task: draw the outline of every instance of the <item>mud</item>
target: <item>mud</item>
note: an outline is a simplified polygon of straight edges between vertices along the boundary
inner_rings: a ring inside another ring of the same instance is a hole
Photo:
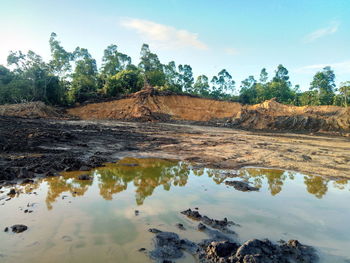
[[[24,182],[40,177],[53,176],[62,171],[79,170],[83,171],[100,166],[105,162],[113,162],[125,156],[144,157],[162,157],[182,160],[190,162],[199,167],[205,167],[229,169],[237,169],[244,166],[259,166],[298,171],[307,174],[321,175],[335,177],[350,177],[350,139],[343,137],[267,132],[252,132],[232,129],[175,124],[153,123],[138,123],[111,121],[72,121],[37,119],[27,119],[12,117],[0,117],[0,184],[5,182],[10,183]]]
[[[225,184],[233,187],[237,190],[245,192],[252,191],[259,191],[259,188],[252,186],[247,182],[241,181],[225,181]]]
[[[282,240],[278,243],[274,243],[267,239],[262,240],[256,239],[252,239],[240,244],[234,231],[225,231],[228,229],[222,229],[216,230],[210,228],[217,226],[211,222],[230,222],[226,219],[222,221],[210,218],[204,215],[200,215],[198,211],[187,209],[181,213],[193,220],[200,220],[204,223],[200,223],[197,230],[202,231],[206,230],[209,238],[197,243],[191,241],[186,239],[181,239],[177,233],[169,232],[164,232],[155,228],[151,232],[156,234],[153,240],[154,249],[148,253],[150,257],[157,262],[173,262],[183,256],[185,251],[197,258],[199,262],[208,263],[252,263],[256,262],[265,263],[281,263],[304,262],[312,263],[320,260],[314,248],[302,244],[296,240],[290,240],[286,242]],[[225,228],[228,226],[225,223]],[[213,232],[217,233],[214,236]],[[206,218],[206,220],[201,219]]]

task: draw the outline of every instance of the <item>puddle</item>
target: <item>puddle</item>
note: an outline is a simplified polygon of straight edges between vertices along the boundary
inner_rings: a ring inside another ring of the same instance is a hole
[[[241,225],[241,227],[233,227],[242,242],[252,238],[268,238],[273,241],[297,239],[302,243],[314,246],[321,254],[321,262],[346,262],[345,258],[350,258],[350,229],[347,225],[350,217],[350,186],[348,180],[333,180],[274,169],[248,168],[239,170],[233,179],[230,171],[206,169],[196,169],[185,163],[172,160],[126,158],[116,163],[88,172],[70,172],[58,177],[40,179],[35,183],[15,187],[20,192],[10,200],[5,202],[10,188],[2,187],[0,197],[0,262],[7,262],[126,262],[153,262],[143,253],[137,251],[141,248],[152,249],[152,239],[154,235],[147,230],[152,227],[178,233],[182,237],[197,241],[206,238],[205,234],[194,230],[197,224],[179,213],[185,209],[198,207],[201,213],[219,219],[226,217]],[[225,184],[224,180],[241,180],[250,182],[252,186],[259,187],[259,191],[243,192]],[[20,234],[4,233],[2,229],[15,224],[24,224],[28,226],[28,230]],[[93,180],[78,180],[78,175],[87,174],[93,175]],[[188,255],[177,262],[195,262],[192,256]],[[180,230],[174,225],[182,223],[187,230]]]

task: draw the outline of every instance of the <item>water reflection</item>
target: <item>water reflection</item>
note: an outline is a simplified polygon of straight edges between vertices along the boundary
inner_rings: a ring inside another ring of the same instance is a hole
[[[44,178],[34,184],[24,185],[23,192],[35,192],[43,182],[47,185],[48,190],[46,198],[46,203],[48,210],[52,209],[54,203],[64,192],[74,197],[79,196],[83,196],[94,183],[98,186],[100,196],[106,200],[111,200],[119,194],[131,187],[135,187],[135,199],[137,205],[142,205],[145,199],[153,194],[157,187],[161,187],[168,192],[173,187],[182,187],[186,185],[189,179],[190,174],[197,176],[208,176],[211,180],[217,184],[222,184],[226,179],[239,180],[244,180],[259,188],[266,186],[272,196],[278,195],[283,189],[285,183],[289,180],[295,180],[297,176],[302,176],[294,172],[275,169],[253,168],[247,168],[239,170],[237,175],[226,171],[213,169],[193,169],[189,164],[174,160],[145,158],[147,159],[125,158],[117,162],[88,172],[92,175],[94,179],[85,181],[78,179],[78,176],[87,172],[73,172],[65,173],[59,177]],[[331,180],[323,177],[308,175],[304,175],[303,182],[306,187],[307,192],[318,198],[322,198],[326,195],[330,182],[336,188],[340,190],[345,190],[349,189],[348,180],[344,179],[340,180]]]

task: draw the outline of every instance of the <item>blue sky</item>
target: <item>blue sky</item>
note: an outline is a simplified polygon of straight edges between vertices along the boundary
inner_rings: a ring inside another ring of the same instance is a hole
[[[90,0],[1,0],[0,9],[0,64],[6,64],[6,58],[10,50],[32,50],[49,60],[48,38],[51,32],[57,33],[62,45],[68,50],[72,50],[77,46],[88,48],[95,59],[100,63],[104,48],[112,43],[118,45],[120,51],[132,56],[134,63],[138,63],[139,52],[142,44],[147,42],[163,63],[173,60],[178,63],[191,65],[195,75],[204,74],[211,76],[224,68],[230,72],[238,86],[243,79],[250,75],[258,76],[261,68],[266,67],[272,76],[277,65],[281,63],[289,70],[293,84],[300,84],[303,90],[307,89],[314,73],[327,65],[333,66],[338,82],[350,80],[350,1],[346,0],[236,0],[137,0],[133,1],[105,0],[94,1]]]

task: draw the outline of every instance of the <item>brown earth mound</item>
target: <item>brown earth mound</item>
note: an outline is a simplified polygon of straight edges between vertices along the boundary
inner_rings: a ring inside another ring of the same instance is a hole
[[[346,133],[350,132],[350,108],[345,108],[334,106],[304,106],[302,107],[280,104],[273,99],[256,105],[242,107],[241,111],[230,121],[232,125],[236,125],[243,128],[269,130],[278,130],[313,131],[317,132],[328,131],[344,132]]]
[[[245,106],[235,102],[222,101],[168,93],[163,93],[151,88],[147,88],[122,99],[106,102],[89,104],[67,110],[69,114],[84,119],[106,119],[129,120],[160,121],[190,121],[207,123],[251,129],[265,130],[312,131],[316,132],[331,131],[350,133],[350,109],[334,106],[305,106],[301,107],[281,104],[274,99],[266,101],[260,104]]]
[[[155,89],[149,88],[130,95],[122,99],[108,102],[88,104],[80,107],[73,108],[68,110],[68,114],[84,119],[108,119],[131,120],[146,120],[151,121],[160,120],[164,121],[169,120],[176,120],[197,121],[206,122],[215,119],[220,119],[229,118],[236,115],[242,108],[241,104],[233,102],[221,101],[181,95],[158,93]]]
[[[27,102],[29,103],[14,104],[4,105],[0,105],[0,116],[12,116],[30,118],[64,118],[65,115],[64,115],[62,111],[55,108],[47,105],[42,102]]]

